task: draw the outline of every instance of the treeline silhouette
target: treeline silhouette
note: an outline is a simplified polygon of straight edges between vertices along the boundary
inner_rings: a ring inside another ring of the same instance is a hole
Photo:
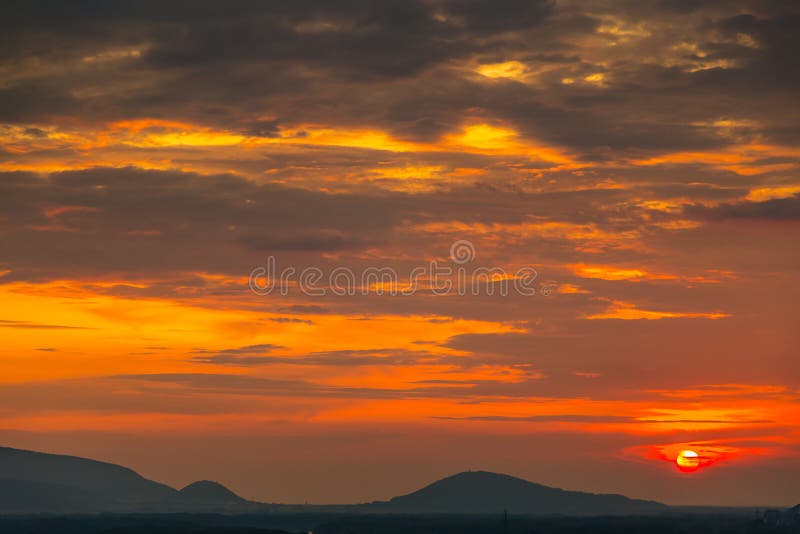
[[[517,516],[469,517],[382,516],[343,517],[312,529],[314,534],[535,534],[757,534],[800,534],[800,521],[774,523],[764,516],[753,517],[737,514],[718,515],[699,515],[644,517],[596,517],[590,518],[568,517],[521,517]]]
[[[324,534],[642,534],[800,534],[800,522],[785,516],[781,520],[774,514],[768,512],[757,516],[745,514],[680,515],[649,517],[644,516],[579,518],[575,517],[535,517],[498,514],[482,516],[356,515],[284,514],[229,515],[205,514],[152,514],[72,516],[32,516],[0,517],[0,531],[4,534],[47,534],[56,533],[79,534],[135,534],[139,533],[168,534],[296,534],[303,533]]]

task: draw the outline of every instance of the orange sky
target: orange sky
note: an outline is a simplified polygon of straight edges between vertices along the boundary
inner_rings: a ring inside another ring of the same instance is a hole
[[[331,7],[244,6],[223,14],[206,5],[156,21],[163,7],[145,2],[140,12],[54,14],[51,20],[20,12],[0,68],[0,437],[3,445],[88,456],[129,465],[146,475],[176,485],[200,478],[216,478],[249,497],[284,502],[346,502],[387,498],[458,470],[488,468],[571,489],[622,493],[680,504],[792,504],[800,498],[800,396],[797,307],[800,258],[796,244],[800,198],[797,80],[789,63],[797,37],[780,6],[743,2],[683,10],[647,3],[625,12],[598,2],[564,1],[489,10],[443,2]],[[431,264],[504,271],[493,279],[514,285],[519,268],[535,269],[534,295],[435,294],[427,274],[412,295],[379,294],[380,281],[353,295],[304,295],[296,278],[285,294],[256,295],[248,286],[250,273],[272,256],[281,270],[394,268],[400,288],[412,287],[411,271]],[[698,451],[701,469],[680,473],[674,459],[684,450]],[[474,258],[461,265],[449,252],[460,239],[474,247]]]

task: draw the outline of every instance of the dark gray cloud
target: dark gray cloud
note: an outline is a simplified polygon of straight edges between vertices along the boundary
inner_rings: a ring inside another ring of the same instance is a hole
[[[255,251],[296,251],[323,252],[362,249],[367,248],[378,243],[357,238],[352,238],[332,232],[322,231],[315,235],[301,235],[289,237],[282,237],[271,235],[246,235],[241,238],[241,242],[248,248]]]
[[[264,396],[295,396],[341,398],[362,398],[381,399],[447,397],[460,388],[423,388],[401,389],[338,386],[329,386],[306,380],[274,379],[242,375],[218,373],[153,373],[146,374],[114,375],[110,379],[136,383],[173,384],[183,386],[189,391],[221,394],[234,393],[241,395]]]
[[[511,0],[499,3],[488,0],[445,0],[440,5],[446,14],[453,17],[464,25],[466,29],[480,35],[487,35],[531,28],[535,27],[555,10],[555,0],[539,0],[535,1],[517,0]]]
[[[212,270],[243,269],[247,262],[262,261],[261,253],[295,250],[312,251],[367,247],[366,234],[378,237],[400,221],[401,211],[384,208],[385,201],[368,196],[334,195],[270,185],[260,185],[232,176],[201,176],[176,172],[153,172],[132,169],[100,169],[60,173],[43,178],[30,174],[6,174],[0,186],[3,195],[0,208],[17,229],[0,236],[5,254],[0,259],[15,271],[24,267],[47,269],[48,258],[60,257],[62,273],[69,269],[83,269],[101,271],[156,271],[175,268],[193,271],[202,265]],[[197,242],[206,242],[207,247],[197,247]]]
[[[295,2],[236,0],[223,7],[212,1],[180,2],[168,5],[148,0],[136,4],[87,2],[76,8],[68,8],[60,1],[26,3],[14,2],[8,9],[4,27],[7,44],[17,44],[17,52],[56,52],[47,47],[48,42],[64,42],[77,49],[90,45],[107,44],[115,40],[133,42],[137,39],[153,44],[143,60],[160,65],[183,66],[235,60],[274,61],[314,61],[319,65],[350,69],[363,74],[400,75],[415,73],[420,67],[468,52],[469,38],[476,34],[484,36],[535,27],[552,11],[552,2],[546,0],[506,2],[502,7],[483,0],[458,2],[386,1],[382,2],[302,0]],[[38,34],[48,40],[38,43],[32,38]]]
[[[527,193],[514,186],[505,187],[487,184],[418,194],[377,192],[335,194],[251,181],[234,175],[203,175],[173,171],[150,171],[134,168],[97,168],[79,171],[67,171],[43,176],[31,173],[3,173],[0,182],[0,206],[7,223],[0,237],[0,263],[12,272],[5,274],[5,281],[35,277],[136,274],[160,278],[170,276],[174,285],[202,288],[207,282],[191,274],[200,271],[242,275],[261,263],[269,253],[300,266],[309,262],[330,263],[319,255],[326,252],[350,254],[355,267],[368,261],[357,258],[358,253],[374,248],[388,250],[404,248],[412,239],[417,250],[430,252],[406,260],[399,271],[408,272],[431,254],[444,254],[454,237],[406,233],[408,225],[448,221],[472,224],[516,224],[551,219],[570,224],[596,225],[610,232],[633,230],[646,214],[641,208],[627,205],[627,191],[613,188],[555,192]],[[537,250],[537,260],[575,258],[574,243],[562,237],[531,235],[528,245]],[[141,289],[119,285],[116,291],[134,294]],[[51,271],[51,258],[59,257],[59,272]]]
[[[738,220],[787,221],[800,221],[800,195],[795,195],[791,197],[766,200],[761,202],[745,201],[733,203],[724,203],[711,207],[699,205],[685,207],[686,214],[694,218],[716,220]]]
[[[730,117],[757,121],[756,131],[776,141],[797,140],[797,115],[792,104],[799,73],[796,56],[799,14],[795,4],[776,2],[626,2],[622,5],[599,0],[573,5],[545,0],[493,3],[482,0],[253,2],[241,0],[221,6],[208,1],[171,5],[148,1],[134,4],[89,2],[68,10],[61,2],[12,3],[2,32],[6,63],[19,66],[8,73],[0,93],[0,120],[11,122],[47,121],[49,117],[70,115],[101,120],[142,116],[177,117],[267,137],[275,136],[280,125],[319,123],[380,127],[403,138],[430,140],[459,128],[465,116],[476,114],[509,121],[528,136],[567,146],[597,158],[607,149],[638,150],[708,149],[730,144],[730,135],[702,124]],[[520,59],[536,74],[536,83],[524,84],[509,80],[489,83],[451,65],[459,63],[482,63]],[[652,24],[655,32],[632,43],[604,32],[610,16],[621,27]],[[605,72],[603,84],[583,84],[583,77]],[[609,42],[603,57],[597,39]],[[253,121],[254,114],[273,117]],[[578,81],[566,86],[564,78]]]

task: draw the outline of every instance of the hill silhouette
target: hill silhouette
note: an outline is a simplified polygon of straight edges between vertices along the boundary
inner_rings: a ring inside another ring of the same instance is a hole
[[[373,508],[385,512],[439,514],[478,514],[497,513],[506,510],[510,513],[521,514],[604,515],[624,515],[661,513],[670,510],[667,506],[657,502],[632,499],[621,495],[578,492],[549,487],[507,475],[481,471],[471,471],[460,473],[437,481],[413,493],[393,498],[387,502],[373,503]]]
[[[131,469],[114,464],[72,456],[50,454],[4,447],[0,447],[0,512],[28,513],[34,512],[159,511],[195,511],[199,509],[207,511],[229,511],[233,505],[243,508],[250,503],[218,483],[207,481],[196,482],[179,491],[171,487],[143,477]]]
[[[239,504],[248,502],[224,486],[216,482],[207,480],[203,480],[192,483],[181,489],[178,493],[182,499],[195,504],[218,504],[222,503]]]
[[[435,482],[417,491],[382,502],[358,505],[325,506],[264,504],[246,500],[217,482],[206,480],[197,481],[179,490],[143,477],[134,471],[118,465],[83,458],[0,447],[0,513],[76,513],[109,512],[138,513],[142,512],[241,513],[248,512],[434,514],[496,514],[505,510],[514,514],[555,514],[576,516],[656,514],[669,510],[667,506],[656,502],[631,499],[621,495],[584,493],[549,487],[506,475],[481,471],[463,472]]]

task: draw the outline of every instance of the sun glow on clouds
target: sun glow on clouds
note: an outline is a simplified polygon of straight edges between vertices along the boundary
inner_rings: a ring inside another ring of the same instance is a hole
[[[648,277],[648,273],[641,269],[625,269],[608,266],[589,266],[581,264],[572,267],[575,273],[579,276],[586,278],[594,278],[611,281],[626,280],[639,280]]]
[[[452,134],[445,137],[444,147],[448,147],[453,150],[470,151],[476,151],[489,154],[526,155],[532,158],[564,165],[573,164],[572,159],[557,149],[523,142],[516,131],[507,127],[481,123],[466,125],[459,134]]]
[[[732,273],[722,272],[718,270],[708,270],[702,274],[685,275],[654,272],[644,268],[630,268],[607,265],[574,264],[566,266],[576,275],[582,278],[610,281],[645,282],[657,282],[682,283],[690,285],[699,284],[715,284],[727,279],[736,278]],[[678,224],[678,229],[686,226]]]
[[[750,190],[746,197],[747,200],[757,202],[761,202],[774,199],[790,198],[800,193],[800,185],[782,185],[780,186],[755,188]]]
[[[460,134],[449,136],[447,143],[416,143],[398,140],[385,132],[374,130],[352,130],[313,125],[299,125],[274,137],[257,137],[231,133],[210,128],[181,122],[147,119],[116,122],[98,136],[100,146],[116,141],[121,143],[144,148],[183,146],[236,146],[249,147],[275,145],[337,146],[396,152],[444,151],[469,149],[510,154],[535,154],[554,161],[567,162],[567,158],[550,149],[527,146],[518,140],[518,134],[512,129],[484,124],[474,124],[465,126]]]
[[[722,319],[730,316],[729,314],[718,312],[695,312],[663,311],[647,310],[638,308],[635,304],[626,302],[616,301],[611,301],[609,306],[604,312],[587,315],[586,319],[596,320],[609,319],[632,320],[653,320],[678,318],[711,319]]]
[[[518,61],[507,61],[507,62],[487,64],[479,66],[476,71],[483,76],[490,78],[505,78],[517,80],[524,80],[528,70],[524,64]]]
[[[635,159],[630,161],[631,165],[642,166],[648,166],[682,164],[699,164],[708,165],[746,176],[763,174],[768,172],[793,170],[798,168],[797,162],[793,161],[765,164],[764,160],[768,158],[787,158],[795,160],[800,153],[797,148],[789,146],[758,144],[740,144],[716,151],[708,151],[674,152],[642,159]]]
[[[687,474],[714,466],[718,464],[737,462],[744,460],[755,461],[765,454],[769,454],[768,447],[751,446],[747,447],[730,445],[724,443],[712,441],[698,441],[694,442],[674,443],[632,448],[625,451],[629,454],[649,460],[660,460],[669,464],[674,469]]]
[[[469,153],[502,157],[519,157],[550,164],[552,169],[576,167],[573,159],[560,149],[523,139],[512,128],[473,121],[438,140],[418,142],[399,139],[384,131],[368,128],[346,128],[314,124],[301,124],[283,128],[271,136],[264,137],[177,120],[144,118],[118,121],[97,127],[87,124],[76,124],[69,128],[45,125],[5,126],[0,132],[0,139],[5,141],[6,149],[20,155],[14,161],[0,161],[0,169],[42,172],[90,168],[94,166],[121,167],[132,165],[149,169],[179,169],[208,173],[226,171],[248,161],[259,161],[254,150],[267,150],[276,152],[312,150],[319,147],[331,147],[402,154],[460,154]],[[372,172],[400,183],[407,181],[411,189],[420,189],[421,180],[439,177],[440,165],[407,165],[404,172],[401,167],[386,168],[376,167]],[[483,171],[463,168],[441,176],[450,180],[470,179],[470,175]],[[204,152],[188,152],[213,149],[230,161],[229,166],[208,160]],[[49,153],[50,149],[73,150],[74,154],[69,159],[57,158]]]
[[[376,315],[365,317],[330,314],[301,316],[297,321],[271,321],[271,315],[243,309],[229,309],[232,303],[218,303],[188,299],[184,302],[153,298],[118,297],[100,292],[101,287],[118,288],[123,284],[134,287],[130,282],[94,283],[94,291],[66,282],[55,282],[47,288],[22,284],[6,285],[0,294],[4,304],[16,310],[13,318],[3,317],[4,342],[9,352],[0,358],[7,363],[15,361],[14,371],[4,374],[4,381],[69,378],[124,372],[172,372],[196,368],[197,364],[184,358],[197,346],[224,348],[239,345],[269,345],[292,347],[288,354],[303,355],[316,352],[371,350],[385,345],[388,338],[397,349],[418,351],[417,339],[427,339],[433,346],[459,334],[515,332],[515,327],[506,324],[444,317],[410,316],[398,317]],[[37,329],[47,333],[48,345],[57,348],[57,352],[36,352],[42,341],[31,336]],[[76,355],[70,367],[42,365],[43,361],[60,361],[62,352]],[[154,345],[169,347],[167,352],[151,354],[147,347]],[[129,354],[149,353],[147,357],[124,357]],[[439,354],[452,354],[448,349],[438,349]],[[40,320],[44,315],[48,318],[46,325]],[[147,288],[147,284],[138,284],[139,289]]]

